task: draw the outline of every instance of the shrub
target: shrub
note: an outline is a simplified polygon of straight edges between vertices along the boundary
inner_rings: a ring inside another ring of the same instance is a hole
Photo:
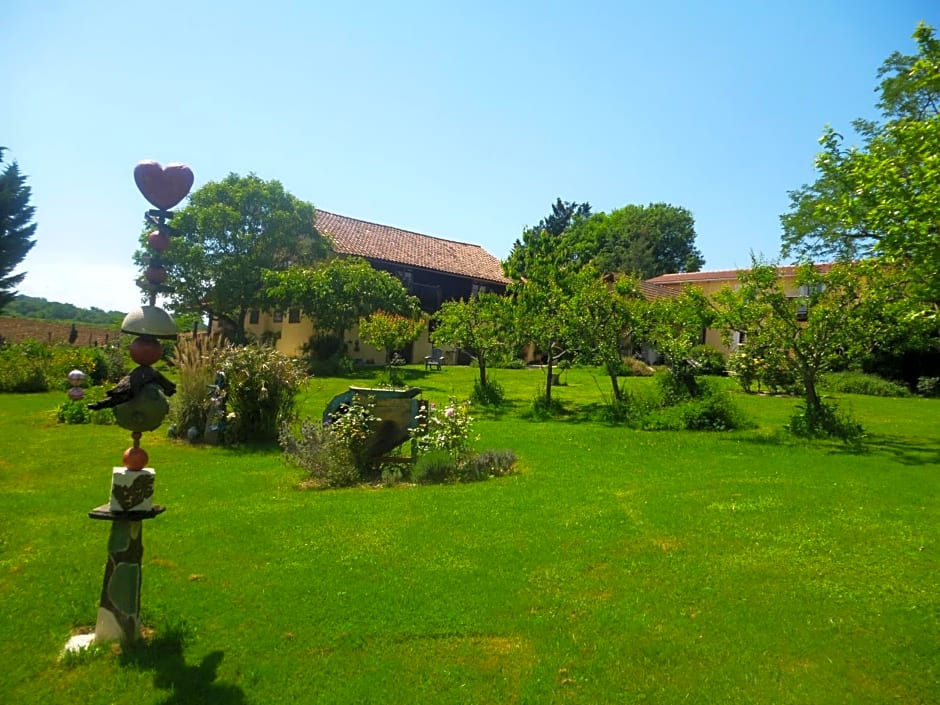
[[[344,449],[357,473],[361,477],[371,470],[373,459],[371,454],[372,448],[371,440],[374,430],[382,420],[373,413],[375,401],[372,397],[364,398],[357,394],[353,396],[352,403],[334,414],[324,431],[336,444]]]
[[[457,480],[458,474],[458,467],[452,455],[445,450],[434,450],[418,457],[415,462],[413,473],[413,477],[416,482],[424,484],[439,483]]]
[[[76,424],[111,425],[115,423],[115,417],[112,409],[108,408],[94,411],[88,408],[88,403],[98,401],[105,396],[99,388],[87,392],[85,398],[79,401],[67,400],[58,406],[56,413],[56,418],[59,423]]]
[[[289,423],[282,424],[279,436],[279,443],[284,451],[286,460],[306,471],[310,479],[325,488],[336,488],[352,486],[359,482],[360,474],[351,451],[348,446],[326,427],[308,418],[300,422],[299,435],[294,433]]]
[[[864,431],[861,425],[854,420],[849,413],[839,409],[837,405],[821,401],[819,409],[801,404],[797,406],[797,412],[791,416],[787,428],[795,436],[805,438],[830,437],[837,438],[848,443],[858,443],[864,435]]]
[[[424,454],[439,451],[446,452],[451,458],[455,467],[459,467],[470,457],[472,444],[476,439],[472,430],[473,419],[470,413],[470,401],[458,402],[455,397],[450,397],[447,406],[442,409],[432,404],[424,409],[423,415],[419,413],[418,425],[412,432],[418,452]]]
[[[473,403],[479,404],[485,406],[498,406],[503,402],[504,396],[504,391],[502,386],[497,381],[490,379],[485,386],[481,384],[479,379],[474,380],[474,388],[470,398]]]
[[[725,355],[718,350],[710,346],[704,344],[693,347],[691,355],[692,359],[697,366],[700,374],[714,376],[722,376],[727,373]]]
[[[228,421],[224,436],[227,443],[276,441],[281,423],[294,419],[297,396],[305,379],[305,375],[297,363],[272,348],[252,344],[247,346],[227,348],[223,354],[222,366],[227,386],[227,401]]]
[[[700,396],[684,400],[649,413],[642,419],[642,427],[646,430],[684,430],[707,431],[724,431],[750,427],[752,423],[740,409],[736,406],[728,393],[700,382]]]
[[[354,366],[353,361],[349,359],[344,342],[340,337],[334,334],[313,335],[303,346],[302,351],[307,371],[313,375],[332,376],[341,375],[351,372]]]
[[[905,386],[882,378],[876,375],[853,371],[828,373],[821,381],[821,387],[834,392],[850,393],[884,397],[907,397],[911,396],[910,390]]]
[[[512,474],[517,459],[514,451],[507,449],[499,450],[485,450],[471,457],[459,472],[459,476],[462,481],[474,481],[485,480],[491,477],[502,477]]]
[[[643,361],[633,357],[626,357],[622,362],[618,371],[618,376],[627,376],[648,377],[654,375],[654,369]]]
[[[919,378],[917,382],[917,393],[925,397],[935,397],[940,396],[940,378],[936,377],[928,377],[924,376]]]

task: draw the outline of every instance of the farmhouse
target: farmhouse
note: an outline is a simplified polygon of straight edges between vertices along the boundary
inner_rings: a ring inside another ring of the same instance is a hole
[[[646,284],[654,285],[678,293],[684,286],[693,286],[710,298],[724,288],[738,289],[739,283],[738,276],[744,269],[665,274],[646,280]],[[777,270],[779,282],[787,296],[794,299],[807,295],[796,282],[798,268],[794,266],[779,266]],[[701,342],[725,353],[729,352],[728,346],[724,344],[720,330],[710,329],[703,330]],[[732,342],[732,349],[742,342],[740,333],[735,332]],[[821,272],[827,272],[832,266],[828,264],[820,264],[815,267]],[[805,308],[802,312],[805,317]]]
[[[318,209],[316,213],[316,226],[320,233],[332,240],[335,252],[341,256],[356,256],[365,259],[376,269],[388,272],[397,277],[411,294],[419,299],[423,311],[433,315],[445,301],[464,299],[486,291],[503,293],[510,281],[503,275],[500,261],[478,245],[463,243],[357,219]],[[278,351],[297,356],[314,332],[313,322],[301,316],[298,309],[286,311],[264,312],[256,310],[249,312],[246,330],[254,335],[276,337]],[[347,352],[351,358],[363,363],[382,362],[385,353],[378,351],[358,340],[358,331],[354,328],[346,333]],[[431,353],[430,329],[404,351],[406,362],[418,361]],[[445,361],[451,364],[457,362],[456,351],[445,349]]]

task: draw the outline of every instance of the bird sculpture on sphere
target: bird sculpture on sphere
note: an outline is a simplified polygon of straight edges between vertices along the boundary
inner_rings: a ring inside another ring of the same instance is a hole
[[[89,409],[100,410],[114,407],[132,400],[149,384],[156,384],[166,396],[172,396],[176,390],[175,384],[149,365],[141,365],[122,378],[114,387],[106,392],[106,399],[87,405]]]

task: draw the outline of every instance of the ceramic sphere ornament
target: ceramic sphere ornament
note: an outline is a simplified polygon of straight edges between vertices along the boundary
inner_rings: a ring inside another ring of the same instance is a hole
[[[146,467],[149,460],[148,453],[138,446],[128,448],[124,453],[122,460],[124,467],[132,471],[139,471]]]
[[[158,230],[153,230],[148,236],[148,246],[156,252],[164,252],[170,247],[170,241],[169,236]]]
[[[79,401],[84,399],[85,395],[84,390],[80,387],[76,386],[70,388],[67,393],[70,400],[75,401]]]
[[[163,352],[163,347],[157,338],[150,336],[139,336],[129,345],[129,352],[131,359],[139,365],[144,365],[151,366],[161,359]]]

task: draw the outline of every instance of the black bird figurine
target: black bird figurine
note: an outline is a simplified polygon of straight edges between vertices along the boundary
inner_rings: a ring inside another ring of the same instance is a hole
[[[100,410],[117,406],[131,400],[148,384],[157,384],[166,396],[172,396],[176,390],[175,384],[149,365],[141,365],[122,378],[114,387],[106,392],[106,398],[98,402],[88,404],[88,408],[94,410]]]

